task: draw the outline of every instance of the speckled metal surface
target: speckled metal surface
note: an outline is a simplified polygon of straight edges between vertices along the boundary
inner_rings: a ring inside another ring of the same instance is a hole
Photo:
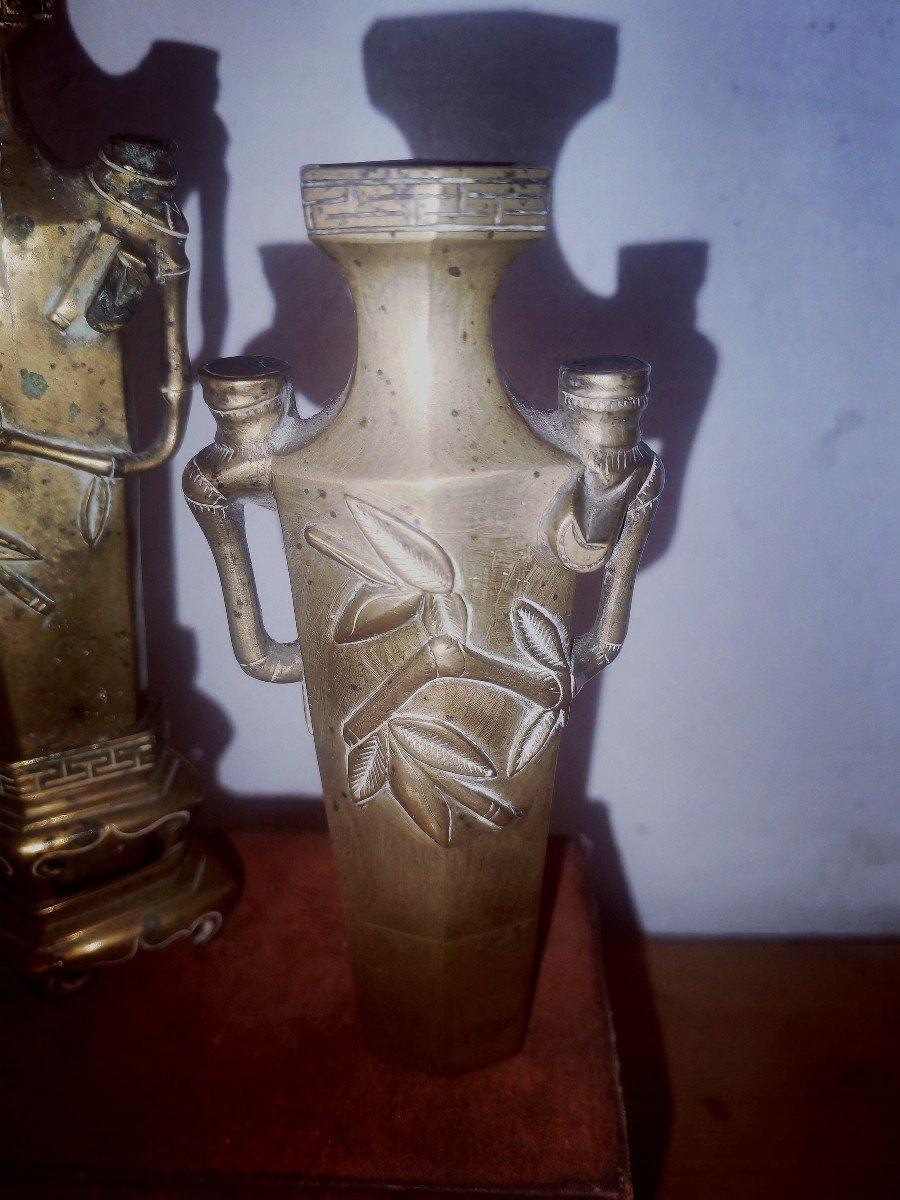
[[[244,671],[261,680],[304,683],[324,788],[362,1017],[370,1042],[387,1055],[426,1068],[450,1071],[477,1066],[515,1052],[524,1032],[558,737],[576,689],[616,658],[624,639],[637,566],[663,480],[660,462],[639,435],[650,370],[641,360],[604,358],[563,367],[561,409],[547,417],[516,403],[496,373],[490,340],[492,295],[507,264],[545,230],[550,189],[546,170],[496,165],[372,163],[305,168],[302,191],[310,238],[335,260],[349,282],[357,313],[359,346],[355,372],[345,392],[313,420],[298,418],[286,364],[267,358],[218,360],[200,374],[217,427],[216,441],[192,459],[184,475],[187,498],[210,543],[222,580],[234,650]],[[248,500],[278,509],[300,633],[295,644],[274,643],[263,627],[244,532],[242,506]],[[579,573],[605,571],[600,612],[591,630],[572,641],[572,597]]]

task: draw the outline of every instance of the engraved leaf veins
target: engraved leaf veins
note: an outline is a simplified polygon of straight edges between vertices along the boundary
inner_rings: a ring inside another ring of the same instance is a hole
[[[353,798],[358,802],[362,802],[374,796],[383,786],[387,779],[387,748],[385,736],[379,731],[350,749],[348,757],[348,775]]]
[[[569,672],[569,657],[555,622],[542,610],[527,600],[517,600],[513,610],[513,622],[515,634],[521,648],[539,663],[555,672]]]
[[[347,497],[346,501],[355,521],[366,538],[384,563],[407,585],[427,593],[449,593],[453,588],[455,572],[451,560],[437,541],[408,523],[384,511],[352,497]]]

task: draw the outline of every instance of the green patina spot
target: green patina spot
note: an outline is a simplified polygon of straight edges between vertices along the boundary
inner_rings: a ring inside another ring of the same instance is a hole
[[[10,240],[20,245],[26,241],[35,228],[35,221],[28,215],[20,214],[10,218],[5,225],[4,234]]]
[[[78,404],[72,401],[69,408],[69,421],[74,422],[80,413],[80,408]]]
[[[21,391],[27,398],[35,400],[40,399],[47,390],[48,386],[47,382],[43,376],[37,372],[33,372],[23,368],[20,372],[21,378]]]

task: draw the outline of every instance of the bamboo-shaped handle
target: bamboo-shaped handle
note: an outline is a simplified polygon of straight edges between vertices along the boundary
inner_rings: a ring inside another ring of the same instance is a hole
[[[604,571],[600,606],[596,620],[589,630],[575,640],[573,648],[573,667],[577,689],[613,661],[621,651],[627,631],[634,586],[640,560],[663,483],[662,463],[655,454],[646,480],[628,507],[620,536]]]
[[[192,388],[187,341],[187,294],[190,268],[182,243],[178,243],[174,253],[159,254],[154,273],[161,325],[163,331],[162,348],[164,379],[161,393],[164,403],[163,426],[154,441],[146,448],[128,452],[116,458],[116,473],[124,475],[142,474],[166,462],[179,448],[186,428]]]
[[[235,655],[243,671],[254,678],[281,683],[297,682],[303,679],[302,661],[297,643],[279,643],[266,632],[263,622],[253,568],[246,538],[242,501],[230,501],[221,493],[214,497],[215,485],[204,475],[195,458],[189,463],[185,473],[184,486],[187,501],[211,548],[223,591],[230,634]]]
[[[183,481],[186,499],[212,550],[224,595],[230,635],[238,663],[247,675],[268,682],[291,683],[303,680],[303,664],[298,642],[282,643],[272,638],[265,629],[245,529],[243,505],[249,500],[264,503],[270,499],[267,440],[279,425],[294,418],[288,365],[272,359],[238,358],[218,360],[201,369],[200,377],[205,399],[217,421],[217,446],[205,449],[187,464]]]
[[[647,402],[650,368],[641,358],[606,356],[565,363],[560,369],[559,410],[568,441],[566,448],[580,459],[583,469],[580,485],[556,530],[555,550],[569,569],[581,572],[604,568],[600,607],[594,625],[573,643],[573,661],[576,689],[617,658],[626,635],[635,580],[644,544],[663,483],[662,463],[640,436],[640,419]]]

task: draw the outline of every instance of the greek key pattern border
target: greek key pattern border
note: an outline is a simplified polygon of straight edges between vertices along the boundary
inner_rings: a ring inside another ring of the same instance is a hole
[[[0,762],[0,799],[23,800],[43,794],[59,795],[80,789],[89,783],[127,776],[147,775],[156,761],[158,744],[155,732],[146,729],[137,733],[69,751],[20,762]]]
[[[309,232],[322,234],[375,233],[392,230],[466,231],[523,230],[539,232],[546,227],[548,212],[548,187],[546,182],[523,178],[488,179],[426,176],[417,179],[404,176],[396,178],[349,179],[343,178],[310,180],[303,185],[303,204]]]

